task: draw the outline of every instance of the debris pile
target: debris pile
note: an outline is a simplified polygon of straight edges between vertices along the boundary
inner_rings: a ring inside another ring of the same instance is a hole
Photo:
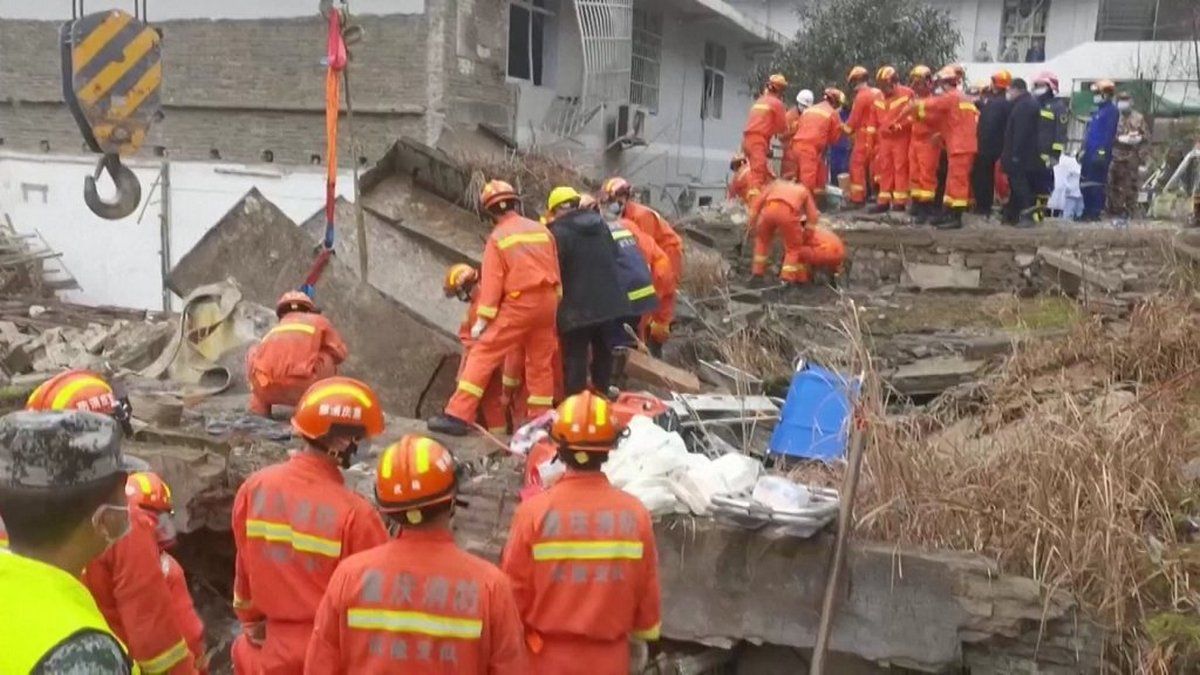
[[[53,251],[39,234],[23,234],[17,232],[10,218],[5,214],[0,224],[0,293],[6,296],[53,297],[56,291],[76,289],[79,285],[62,264],[61,254]]]
[[[1200,390],[1200,318],[1188,300],[1160,298],[1137,307],[1127,323],[1106,324],[1097,317],[1080,323],[1063,339],[1031,341],[985,380],[950,391],[927,408],[902,417],[885,415],[876,395],[872,417],[858,525],[869,537],[898,544],[978,552],[998,560],[1006,572],[1030,576],[1048,589],[1068,589],[1103,627],[1119,636],[1114,654],[1128,670],[1146,666],[1149,672],[1184,672],[1197,665],[1196,641],[1155,632],[1169,618],[1183,616],[1194,635],[1198,602],[1187,580],[1200,571],[1194,554],[1196,471],[1200,456],[1195,440],[1196,395]]]

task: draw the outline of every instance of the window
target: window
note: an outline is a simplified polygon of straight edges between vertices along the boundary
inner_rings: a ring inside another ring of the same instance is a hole
[[[663,17],[661,13],[635,7],[633,10],[632,55],[630,85],[630,100],[632,104],[644,106],[652,113],[657,113],[659,102],[659,91]]]
[[[530,81],[534,85],[542,86],[544,79],[544,67],[546,51],[547,29],[549,19],[553,16],[552,7],[553,0],[511,0],[509,11],[508,64],[507,71],[508,77]]]
[[[1045,60],[1045,43],[1047,19],[1050,0],[1004,0],[1000,44],[1001,62],[1039,62]]]
[[[701,109],[701,119],[721,119],[723,106],[723,92],[725,76],[726,50],[724,46],[706,41],[703,65],[703,95]]]
[[[1096,39],[1102,41],[1185,40],[1192,39],[1192,14],[1196,0],[1101,0],[1097,24]]]

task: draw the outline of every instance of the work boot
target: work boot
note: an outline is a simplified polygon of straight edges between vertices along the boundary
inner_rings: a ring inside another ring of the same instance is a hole
[[[891,208],[892,211],[896,213],[905,213],[908,209],[908,205],[905,203],[894,203]]]
[[[886,213],[890,210],[890,205],[887,203],[879,203],[872,205],[868,210],[867,208],[867,213],[871,215],[878,215]]]
[[[927,225],[929,222],[929,209],[927,204],[923,202],[914,202],[912,208],[912,225]]]
[[[448,414],[443,413],[432,417],[427,420],[427,429],[431,432],[444,434],[454,436],[465,436],[471,433],[472,428],[469,424],[458,418]]]
[[[964,209],[959,208],[956,208],[945,211],[945,217],[939,219],[935,224],[939,230],[944,230],[961,229],[963,226],[963,215]]]
[[[753,275],[747,284],[747,288],[755,290],[765,288],[770,284],[764,275]]]

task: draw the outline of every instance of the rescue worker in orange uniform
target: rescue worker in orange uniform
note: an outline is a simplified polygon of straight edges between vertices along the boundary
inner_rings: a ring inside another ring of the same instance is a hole
[[[822,226],[810,225],[804,228],[802,244],[799,249],[799,259],[802,266],[794,281],[798,283],[806,283],[812,280],[814,273],[821,272],[826,273],[832,286],[837,286],[842,275],[845,258],[845,247],[841,238],[831,230]]]
[[[787,130],[787,113],[782,98],[784,92],[788,86],[786,78],[780,74],[773,74],[769,78],[760,96],[751,107],[743,134],[742,151],[748,159],[751,170],[751,184],[759,188],[776,177],[769,164],[770,147],[772,138],[783,136]]]
[[[727,190],[727,199],[732,200],[736,199],[745,206],[749,205],[760,191],[758,187],[753,185],[751,179],[751,171],[745,155],[739,151],[731,158],[730,170],[734,173]]]
[[[893,66],[884,66],[877,72],[877,83],[883,95],[875,104],[877,114],[878,140],[877,157],[879,191],[876,205],[871,209],[871,213],[884,213],[889,210],[902,211],[907,208],[909,196],[909,150],[911,126],[907,114],[909,104],[913,99],[914,91],[899,82],[899,75]]]
[[[909,177],[913,224],[928,224],[935,213],[934,201],[938,180],[937,174],[942,146],[940,137],[936,136],[928,121],[916,118],[914,106],[908,106],[905,117],[911,125],[909,148]],[[909,78],[914,100],[919,102],[929,98],[933,94],[932,70],[927,66],[917,65],[910,71]]]
[[[829,173],[825,160],[825,154],[828,147],[836,143],[842,136],[842,123],[837,111],[844,104],[844,94],[836,88],[826,88],[823,93],[822,101],[806,109],[801,115],[790,144],[798,165],[798,179],[817,199],[825,194]]]
[[[173,519],[173,499],[170,488],[161,477],[152,472],[135,472],[128,477],[125,492],[132,504],[155,520],[160,557],[161,570],[170,591],[170,603],[189,650],[201,672],[206,672],[207,658],[204,641],[204,625],[197,613],[187,584],[185,572],[179,562],[168,551],[175,546],[177,533]]]
[[[951,67],[940,70],[935,78],[935,96],[913,102],[918,120],[927,121],[931,128],[944,139],[948,160],[943,215],[933,222],[941,229],[957,229],[963,226],[962,217],[968,207],[970,198],[970,176],[978,146],[977,129],[979,110],[958,87],[958,75]]]
[[[869,175],[877,139],[876,102],[882,98],[882,93],[877,89],[869,85],[869,72],[863,66],[855,66],[850,71],[847,80],[850,91],[855,92],[850,115],[843,128],[844,132],[854,138],[850,161],[850,191],[848,202],[851,207],[863,207],[866,201]]]
[[[800,283],[808,280],[807,270],[801,260],[801,248],[804,244],[804,228],[817,225],[820,214],[810,191],[803,185],[787,181],[777,180],[768,185],[750,210],[749,226],[755,234],[754,254],[752,259],[751,274],[760,283],[766,271],[774,233],[779,230],[784,246],[784,255],[780,271],[780,280],[786,283]]]
[[[443,287],[445,297],[456,297],[469,306],[458,333],[463,350],[458,376],[460,379],[471,349],[476,341],[471,336],[471,330],[478,318],[479,297],[478,272],[469,265],[461,263],[451,266],[447,271]],[[508,423],[504,389],[505,376],[509,375],[515,349],[506,356],[504,367],[493,374],[485,387],[478,409],[479,422],[492,434],[507,434]],[[522,361],[515,373],[515,378],[510,376],[508,380],[514,388],[518,385],[523,365]]]
[[[525,639],[534,675],[623,675],[630,672],[630,637],[648,642],[659,638],[661,615],[657,549],[649,513],[635,497],[612,486],[600,469],[620,435],[608,401],[588,391],[561,402],[550,435],[558,447],[558,458],[567,466],[567,473],[545,491],[522,502],[515,513],[500,565],[512,582],[517,605],[525,626]]]
[[[281,296],[276,305],[276,311],[279,321],[247,355],[247,371],[251,393],[249,411],[255,414],[269,417],[272,405],[294,406],[304,392],[316,381],[337,374],[337,367],[348,357],[348,348],[329,320],[319,314],[311,298],[299,291],[289,291]]]
[[[430,430],[455,435],[468,434],[488,384],[514,347],[523,345],[525,349],[524,382],[528,388],[527,409],[531,418],[540,415],[553,404],[555,355],[557,344],[556,318],[561,288],[559,264],[554,239],[545,226],[521,215],[519,198],[512,186],[504,181],[494,180],[484,186],[480,199],[482,207],[495,224],[485,246],[481,272],[479,303],[476,319],[469,336],[476,341],[462,366],[456,390],[442,414],[431,418],[427,425]]]
[[[610,213],[619,215],[627,221],[626,225],[650,236],[670,260],[672,271],[671,282],[661,284],[663,292],[659,294],[659,307],[646,323],[644,340],[655,355],[661,354],[662,347],[669,338],[675,311],[676,290],[683,274],[683,241],[666,219],[653,209],[632,199],[632,186],[624,178],[614,177],[604,182],[601,197]],[[656,283],[656,291],[660,285]]]
[[[786,129],[781,137],[782,153],[780,177],[789,180],[797,181],[797,159],[791,142],[797,130],[801,115],[814,104],[814,96],[812,90],[804,89],[796,95],[796,106],[788,109],[785,118]]]
[[[143,673],[196,673],[196,665],[169,599],[171,595],[168,584],[162,573],[156,530],[156,519],[136,508],[132,500],[128,500],[130,529],[127,535],[118,540],[85,568],[81,577],[113,632],[126,646]],[[55,376],[35,389],[26,402],[26,410],[45,411],[81,410],[112,416],[123,426],[128,426],[130,410],[127,402],[118,399],[109,383],[95,373],[82,370],[70,370]]]
[[[339,466],[348,466],[359,441],[377,436],[384,431],[384,415],[377,396],[366,384],[344,376],[319,380],[301,397],[292,420],[293,431],[303,439],[303,447],[285,462],[256,471],[240,486],[233,504],[232,529],[236,546],[234,609],[243,629],[231,648],[235,673],[267,675],[301,673],[316,610],[335,568],[346,558],[384,543],[388,537],[380,516],[366,500],[345,485]]]
[[[305,672],[314,675],[363,675],[395,673],[410,675],[524,675],[528,672],[521,620],[508,578],[494,565],[457,547],[450,528],[458,484],[454,457],[445,447],[430,438],[408,435],[382,452],[375,481],[375,501],[400,536],[379,547],[352,556],[337,566],[319,607],[305,661]]]

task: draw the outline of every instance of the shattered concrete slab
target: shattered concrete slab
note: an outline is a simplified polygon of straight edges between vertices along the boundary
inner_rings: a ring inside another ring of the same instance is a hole
[[[361,283],[347,261],[333,257],[317,287],[317,302],[350,346],[350,355],[341,372],[373,384],[387,408],[420,418],[441,407],[452,391],[460,347],[454,336],[373,286]],[[277,207],[256,190],[252,190],[228,212],[173,269],[167,283],[174,292],[184,297],[200,285],[235,278],[247,300],[272,307],[280,294],[301,284],[313,260],[313,240]]]
[[[1110,273],[1082,261],[1065,251],[1042,247],[1037,250],[1038,257],[1051,271],[1051,275],[1067,293],[1073,295],[1081,291],[1081,285],[1088,284],[1093,285],[1111,293],[1118,293],[1124,290],[1124,281],[1119,274]]]
[[[938,394],[954,386],[974,379],[986,362],[979,360],[970,360],[957,356],[947,356],[922,359],[899,367],[885,376],[887,383],[899,393],[908,396],[921,396]]]
[[[981,270],[947,265],[936,265],[911,262],[906,262],[904,266],[901,285],[907,288],[913,288],[924,291],[937,290],[974,290],[980,288],[981,280]]]

